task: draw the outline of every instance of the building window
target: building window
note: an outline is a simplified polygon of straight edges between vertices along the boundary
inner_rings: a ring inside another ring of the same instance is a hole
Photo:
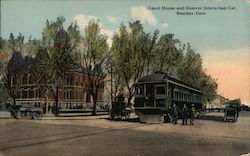
[[[65,90],[64,93],[64,99],[67,99],[67,90]]]
[[[13,76],[12,81],[12,85],[16,85],[17,83],[16,82],[16,78],[17,77]]]
[[[73,87],[74,83],[74,79],[72,75],[70,78],[70,85],[72,85]]]
[[[77,87],[79,79],[78,77],[75,77],[75,84]]]
[[[90,93],[87,93],[86,98],[86,102],[91,102],[90,99]]]
[[[17,93],[17,97],[20,98],[21,98],[21,93],[20,89]]]
[[[84,92],[81,92],[81,99],[84,100]]]
[[[22,90],[22,98],[28,98],[28,91],[26,90]]]
[[[66,79],[66,84],[69,85],[70,83],[70,76],[68,75]]]
[[[35,98],[38,98],[38,90],[36,89],[35,88],[34,93]]]
[[[32,75],[29,75],[29,84],[34,84],[35,82],[35,81]]]
[[[42,91],[38,89],[37,92],[37,98],[41,98],[46,96],[42,93]]]
[[[23,74],[22,84],[28,84],[28,74]]]
[[[70,99],[74,99],[74,91],[70,91]]]
[[[29,90],[29,98],[34,98],[34,90]]]
[[[80,78],[80,85],[83,86],[83,83],[84,79],[82,78]]]

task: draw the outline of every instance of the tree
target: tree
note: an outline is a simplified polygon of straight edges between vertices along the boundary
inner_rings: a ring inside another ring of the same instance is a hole
[[[43,96],[45,98],[46,104],[47,109],[44,110],[48,110],[48,102],[50,86],[48,82],[50,78],[49,76],[50,76],[47,71],[50,67],[49,68],[50,63],[48,63],[50,60],[49,54],[48,54],[47,50],[41,47],[38,50],[34,59],[34,62],[33,67],[30,72],[31,72],[33,77],[34,83],[36,84],[38,91],[39,89],[39,94]],[[54,98],[55,100],[55,97]]]
[[[112,103],[115,99],[115,97],[118,97],[119,95],[123,95],[125,86],[125,83],[123,79],[120,74],[116,74],[119,73],[119,69],[116,64],[115,60],[111,57],[108,64],[109,64],[109,68],[108,71],[109,77],[106,79],[105,88],[108,94],[110,99],[109,101]]]
[[[81,40],[81,37],[79,27],[77,24],[78,23],[70,23],[72,24],[68,27],[67,31],[69,35],[71,42],[71,47],[77,48],[78,47]]]
[[[155,55],[154,60],[156,66],[155,67],[156,69],[161,71],[165,70],[169,73],[173,73],[176,68],[181,61],[183,56],[182,52],[184,47],[180,48],[180,42],[178,39],[174,39],[174,34],[165,34],[161,36],[155,47],[154,52]]]
[[[154,59],[155,51],[154,51],[156,44],[156,42],[159,32],[158,30],[155,30],[153,34],[151,36],[151,33],[144,33],[144,35],[141,39],[141,46],[144,46],[140,48],[142,48],[141,55],[140,53],[141,60],[143,64],[144,68],[143,70],[145,71],[146,69],[146,74],[150,73],[149,72],[150,67],[151,67],[154,60],[152,59]]]
[[[20,33],[15,39],[15,37],[11,32],[9,39],[5,40],[1,38],[0,55],[1,59],[0,64],[0,70],[1,74],[0,75],[1,81],[3,81],[5,89],[7,93],[7,97],[11,98],[13,100],[12,105],[16,105],[16,99],[19,95],[19,91],[21,82],[21,78],[18,74],[18,72],[23,69],[21,69],[24,62],[21,52],[23,48],[24,40],[24,36]],[[10,60],[9,59],[9,54],[10,52],[12,56]]]
[[[7,51],[8,47],[8,41],[7,40],[2,38],[1,36],[0,39],[0,50],[3,51]]]
[[[128,93],[127,98],[127,105],[130,105],[134,92],[134,85],[142,75],[144,71],[149,69],[150,64],[151,60],[152,51],[154,47],[158,32],[159,31],[155,31],[153,35],[144,32],[143,27],[140,21],[130,22],[127,29],[122,23],[119,29],[119,32],[114,35],[111,50],[113,54],[116,61],[116,66],[117,68],[114,74],[118,74],[123,80],[125,84],[125,87]]]
[[[85,68],[81,72],[86,75],[85,84],[86,87],[93,100],[93,108],[92,115],[96,115],[96,111],[98,96],[98,90],[104,87],[104,78],[108,75],[104,72],[108,67],[108,61],[110,58],[108,46],[107,41],[107,36],[101,34],[101,29],[98,22],[99,21],[91,20],[85,28],[85,34],[83,38],[83,46],[82,61]]]
[[[1,48],[0,51],[0,82],[3,75],[5,68],[9,59],[9,54],[3,50]]]
[[[185,51],[187,51],[181,63],[181,64],[180,68],[179,68],[177,73],[179,78],[184,81],[198,87],[200,83],[200,79],[201,79],[203,73],[202,64],[202,60],[200,54],[196,54],[194,50],[192,49],[190,44],[189,43]]]
[[[44,64],[46,68],[47,66],[46,75],[47,79],[48,77],[47,84],[48,87],[52,93],[55,100],[55,116],[58,116],[58,114],[59,92],[60,88],[64,82],[64,78],[66,74],[69,70],[73,68],[74,63],[72,49],[70,48],[69,41],[69,37],[66,32],[62,29],[61,29],[55,38],[55,43],[54,47],[52,47],[48,48],[49,57],[48,58]],[[58,36],[60,38],[58,42],[56,41]]]
[[[23,48],[24,41],[24,37],[20,32],[19,35],[15,38],[13,34],[11,32],[8,42],[8,47],[12,52],[15,51],[19,51],[21,52]]]
[[[209,75],[208,76],[204,70],[204,72],[200,83],[200,87],[204,94],[204,98],[205,97],[210,101],[214,99],[216,97],[217,93],[216,91],[218,86],[216,80]]]
[[[216,80],[214,80],[209,74],[208,76],[202,66],[202,60],[200,54],[196,54],[194,50],[192,49],[190,44],[188,44],[186,51],[187,49],[187,51],[182,61],[181,65],[178,69],[177,75],[178,73],[178,78],[182,80],[195,86],[200,88],[204,94],[206,98],[212,99],[215,97],[216,93],[217,85]]]
[[[31,35],[28,40],[28,42],[24,43],[23,50],[25,53],[26,54],[31,56],[35,56],[39,49],[42,45],[42,41],[37,39],[32,39]]]
[[[47,21],[46,25],[42,32],[43,36],[43,46],[48,55],[41,60],[39,65],[37,65],[40,72],[43,72],[43,74],[37,74],[43,77],[41,80],[45,78],[44,83],[47,88],[52,94],[54,98],[55,102],[55,116],[58,116],[59,112],[58,108],[59,100],[59,92],[61,89],[61,87],[64,82],[64,78],[67,72],[72,69],[75,64],[75,58],[74,53],[75,47],[72,47],[71,44],[70,36],[63,28],[63,22],[66,20],[62,17],[58,17],[56,22],[51,22]],[[73,30],[77,28],[77,27],[69,29],[72,32],[76,32],[79,30]],[[74,34],[75,40],[77,36]]]
[[[17,74],[19,73],[24,62],[24,60],[21,54],[21,52],[14,51],[14,52],[10,60],[4,70],[3,79],[4,85],[7,90],[8,97],[12,98],[13,100],[13,101],[12,105],[16,105],[16,99],[18,96],[19,91],[21,83],[21,77]]]
[[[45,27],[42,32],[42,40],[43,46],[47,48],[48,47],[53,47],[54,43],[54,39],[56,34],[59,30],[63,28],[63,23],[65,22],[65,18],[61,16],[60,18],[59,16],[55,22],[47,20],[46,23]]]

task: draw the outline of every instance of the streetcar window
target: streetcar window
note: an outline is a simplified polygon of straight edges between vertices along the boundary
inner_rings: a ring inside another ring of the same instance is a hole
[[[177,100],[181,100],[181,93],[179,92],[177,92],[178,96]]]
[[[156,87],[156,94],[165,94],[165,87],[161,86],[162,87]]]
[[[137,87],[136,91],[136,95],[143,95],[143,87]]]
[[[201,102],[201,97],[198,96],[198,102]]]
[[[174,93],[174,99],[178,99],[178,92],[176,90]]]

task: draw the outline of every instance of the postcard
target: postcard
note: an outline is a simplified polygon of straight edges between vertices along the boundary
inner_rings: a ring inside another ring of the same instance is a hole
[[[1,0],[0,55],[0,156],[66,155],[145,156],[161,155],[166,156],[184,155],[191,156],[217,156],[221,155],[236,156],[250,156],[250,117],[250,0],[101,0]]]

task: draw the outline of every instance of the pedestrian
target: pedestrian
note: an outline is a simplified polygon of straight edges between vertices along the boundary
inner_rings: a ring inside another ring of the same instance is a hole
[[[177,124],[178,116],[178,108],[175,103],[172,108],[172,120],[173,124]]]
[[[186,105],[185,103],[182,109],[182,125],[187,125],[188,109]]]
[[[194,104],[192,104],[190,110],[190,125],[194,125],[193,120],[194,122],[195,114],[195,109]]]

